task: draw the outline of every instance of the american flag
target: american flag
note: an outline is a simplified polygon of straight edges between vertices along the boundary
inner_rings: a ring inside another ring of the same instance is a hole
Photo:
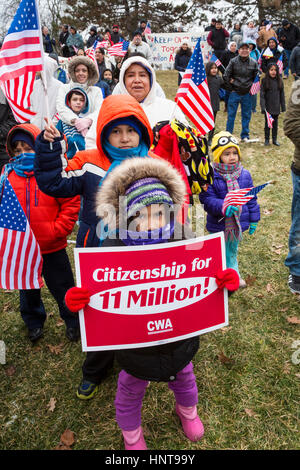
[[[283,70],[283,58],[282,53],[277,62],[278,70],[279,68],[279,73],[282,74]]]
[[[39,246],[36,240],[23,210],[9,181],[6,179],[0,204],[0,288],[7,289],[37,289],[43,287],[43,281],[41,276],[42,268],[42,258]]]
[[[126,55],[129,45],[129,41],[121,41],[108,48],[108,54],[112,56],[119,56],[123,57]]]
[[[149,22],[147,22],[146,27],[144,31],[145,34],[151,34],[151,27]]]
[[[197,43],[192,56],[189,62],[176,95],[175,100],[181,109],[203,135],[214,128],[214,115],[211,104],[210,98],[201,49],[200,38]]]
[[[272,183],[272,181],[269,181],[261,185],[254,187],[246,194],[247,196],[252,195],[254,196],[268,185]]]
[[[273,128],[273,125],[274,119],[271,114],[266,111],[267,123],[269,128]]]
[[[222,66],[224,68],[223,64],[221,62],[214,53],[213,55],[212,53],[211,60],[212,62],[216,62],[214,63],[218,66],[216,67]]]
[[[249,201],[255,196],[249,193],[254,188],[242,188],[244,189],[239,189],[230,191],[227,193],[223,202],[222,211],[223,215],[225,215],[227,207],[231,205],[236,206],[241,206],[245,204]]]
[[[96,48],[96,49],[101,48],[105,48],[106,50],[109,46],[110,48],[110,42],[108,40],[104,40],[102,41],[98,41]]]
[[[36,114],[29,110],[30,104],[30,96],[33,88],[35,77],[35,73],[42,70],[43,66],[43,51],[40,39],[39,18],[35,0],[21,0],[21,2],[3,43],[0,53],[0,79],[1,87],[5,95],[17,121],[24,122],[29,120]]]
[[[95,41],[92,47],[88,48],[85,52],[87,57],[88,57],[95,62],[96,62],[95,53],[96,47],[97,49],[98,41]]]
[[[250,94],[253,95],[257,94],[259,92],[260,88],[260,80],[258,74],[255,78],[253,83],[250,89]]]

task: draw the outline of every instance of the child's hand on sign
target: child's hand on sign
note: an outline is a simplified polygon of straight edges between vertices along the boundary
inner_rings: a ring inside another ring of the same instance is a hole
[[[234,291],[238,289],[239,287],[239,277],[238,273],[233,269],[230,268],[223,270],[220,269],[217,273],[216,276],[216,282],[217,284],[220,289],[226,288],[230,291]]]
[[[79,310],[83,309],[89,303],[90,299],[90,294],[89,290],[83,287],[71,287],[67,292],[65,296],[65,303],[68,309],[72,312],[76,312]]]

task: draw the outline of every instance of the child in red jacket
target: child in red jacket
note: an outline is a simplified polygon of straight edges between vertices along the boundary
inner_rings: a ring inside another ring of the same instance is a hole
[[[33,169],[35,154],[34,146],[36,137],[40,133],[40,129],[32,124],[19,124],[11,129],[7,137],[7,152],[11,159],[9,164],[4,167],[4,177],[8,179],[15,192],[28,220],[40,248],[43,259],[43,266],[42,273],[48,288],[58,304],[60,314],[66,325],[66,336],[71,341],[77,341],[79,337],[79,328],[78,319],[67,308],[64,303],[64,296],[68,289],[74,286],[74,279],[68,256],[66,252],[67,237],[72,231],[80,210],[80,197],[64,198],[53,198],[40,191],[35,179]],[[41,289],[33,289],[31,290],[20,290],[20,305],[21,315],[28,329],[29,338],[33,343],[43,335],[43,326],[46,319],[46,313],[41,297]]]

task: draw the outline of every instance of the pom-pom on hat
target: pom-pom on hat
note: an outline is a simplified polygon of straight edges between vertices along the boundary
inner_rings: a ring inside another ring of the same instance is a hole
[[[234,147],[238,150],[239,158],[241,158],[241,154],[237,139],[230,133],[226,131],[222,131],[216,134],[215,134],[212,140],[211,150],[212,152],[213,157],[213,161],[217,163],[220,163],[220,158],[222,154],[227,148]]]

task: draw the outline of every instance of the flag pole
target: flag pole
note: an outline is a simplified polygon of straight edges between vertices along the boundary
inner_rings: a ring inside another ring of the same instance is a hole
[[[49,124],[51,123],[49,107],[49,102],[47,86],[46,78],[45,73],[45,63],[44,59],[45,55],[44,54],[43,41],[41,28],[40,15],[38,5],[38,1],[34,0],[37,13],[38,25],[40,40],[41,51],[42,63],[41,78],[44,90],[45,95],[46,115]],[[51,143],[51,147],[52,149],[52,145]]]

